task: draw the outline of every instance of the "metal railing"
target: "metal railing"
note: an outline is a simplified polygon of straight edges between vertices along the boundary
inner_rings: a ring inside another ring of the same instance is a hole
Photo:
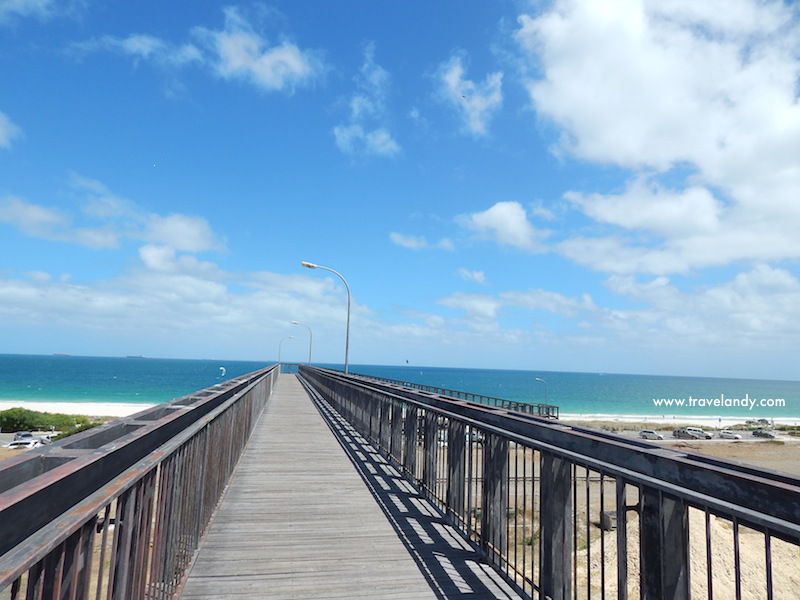
[[[4,461],[0,468],[0,598],[130,600],[174,598],[178,594],[208,524],[247,441],[273,389],[279,370],[274,366],[223,383]]]
[[[559,419],[559,407],[551,404],[516,401],[487,396],[468,392],[453,390],[440,387],[373,376],[350,373],[354,375],[399,386],[425,391],[436,394],[509,410],[531,414],[542,417],[555,419]]]
[[[794,476],[661,447],[652,444],[424,392],[391,389],[384,384],[323,369],[300,366],[300,375],[319,402],[327,403],[376,446],[404,475],[483,551],[501,573],[533,597],[556,600],[630,598],[673,600],[732,598],[800,598],[800,480]]]

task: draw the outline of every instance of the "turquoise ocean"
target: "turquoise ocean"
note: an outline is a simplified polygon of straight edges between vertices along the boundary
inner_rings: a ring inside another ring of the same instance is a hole
[[[800,382],[762,380],[569,372],[447,368],[414,366],[350,365],[350,372],[518,401],[557,404],[562,415],[609,416],[641,415],[658,418],[697,417],[707,420],[713,417],[777,420],[800,423]],[[163,359],[138,357],[100,357],[21,355],[0,355],[0,401],[158,404],[191,393],[230,378],[264,368],[268,363],[243,361]],[[655,400],[684,400],[684,406],[656,404]],[[341,370],[341,365],[320,365]],[[688,402],[689,398],[696,399],[692,407]]]

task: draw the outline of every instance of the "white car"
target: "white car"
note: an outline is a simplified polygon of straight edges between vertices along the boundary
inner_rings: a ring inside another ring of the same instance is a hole
[[[693,434],[700,439],[710,439],[714,436],[700,428],[694,427],[686,427],[685,429],[689,432]]]
[[[648,429],[644,429],[639,432],[639,437],[644,439],[655,440],[664,440],[663,435],[653,430]]]
[[[13,441],[6,445],[5,447],[12,449],[28,449],[40,447],[42,445],[39,440],[33,439],[35,440],[21,440]]]
[[[729,430],[722,430],[718,432],[719,438],[726,439],[742,439],[741,435]]]

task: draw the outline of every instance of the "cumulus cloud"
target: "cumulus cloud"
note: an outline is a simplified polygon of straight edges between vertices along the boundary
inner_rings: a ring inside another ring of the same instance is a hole
[[[488,74],[483,81],[477,83],[465,77],[466,70],[464,64],[464,57],[457,53],[439,67],[439,96],[456,111],[462,121],[463,129],[468,133],[476,137],[488,135],[489,129],[489,124],[493,116],[501,107],[503,99],[502,88],[503,73],[499,72]]]
[[[558,0],[539,15],[522,15],[516,37],[531,67],[526,89],[538,115],[556,125],[562,134],[556,150],[589,161],[623,167],[633,174],[624,194],[570,192],[565,197],[585,215],[609,227],[611,234],[597,238],[578,237],[562,245],[570,258],[583,255],[583,264],[619,272],[670,273],[745,260],[800,258],[800,249],[791,232],[800,227],[800,164],[796,159],[800,141],[800,105],[797,101],[799,23],[796,11],[783,3],[740,0],[695,3],[679,0],[660,2],[571,2]]]
[[[391,157],[397,155],[402,149],[389,130],[386,122],[388,118],[387,100],[390,84],[390,74],[375,62],[375,51],[374,44],[369,44],[365,50],[363,63],[355,79],[356,89],[347,101],[348,115],[347,122],[334,127],[333,132],[337,147],[343,152],[351,155]]]
[[[16,125],[2,112],[0,112],[0,147],[10,148],[13,140],[21,136],[22,132],[21,128]]]
[[[470,229],[487,234],[499,244],[514,247],[531,252],[539,252],[543,251],[541,240],[545,233],[536,230],[528,219],[527,213],[520,203],[511,201],[497,203],[485,211],[473,213],[460,217],[461,222]]]

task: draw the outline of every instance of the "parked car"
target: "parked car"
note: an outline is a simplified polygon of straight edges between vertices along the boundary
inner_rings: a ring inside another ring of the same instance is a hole
[[[722,430],[718,432],[719,438],[726,439],[741,439],[742,436],[739,434],[729,430]]]
[[[686,428],[681,428],[673,431],[672,436],[676,438],[683,439],[702,439],[701,436],[691,431]]]
[[[17,431],[14,437],[14,441],[27,440],[33,440],[34,438],[33,434],[31,432],[25,431]]]
[[[31,439],[29,440],[19,440],[13,441],[6,445],[7,448],[14,449],[29,449],[38,447],[42,445],[41,442],[35,439]]]
[[[639,432],[639,437],[644,439],[655,440],[664,440],[663,435],[653,430],[648,429],[644,429]]]
[[[704,431],[703,429],[695,427],[686,427],[686,430],[696,435],[700,439],[712,439],[712,434]]]
[[[752,433],[753,436],[767,438],[774,438],[776,437],[774,433],[768,430],[762,429],[757,429],[759,430],[754,430]]]

